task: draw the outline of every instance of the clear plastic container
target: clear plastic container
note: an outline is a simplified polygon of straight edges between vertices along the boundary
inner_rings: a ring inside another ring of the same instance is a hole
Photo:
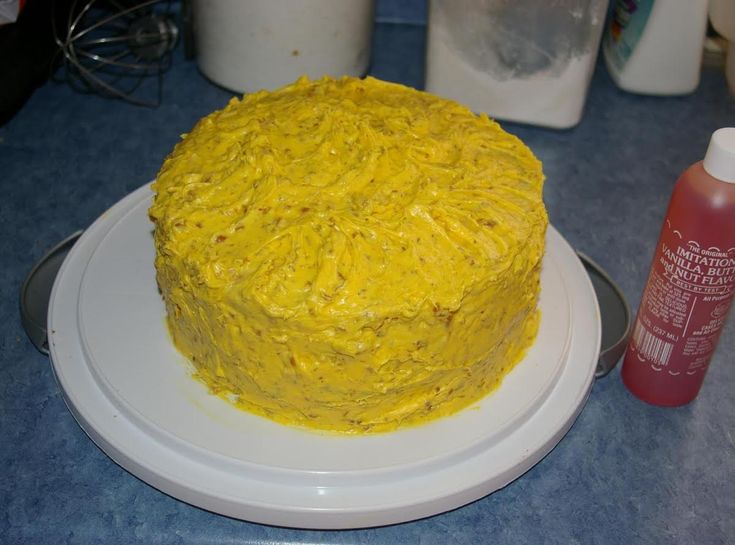
[[[568,128],[577,124],[581,119],[591,77],[593,73],[608,4],[608,0],[573,0],[566,2],[551,2],[541,0],[430,0],[427,46],[426,90],[461,102],[478,112],[484,112],[495,118],[557,128]]]

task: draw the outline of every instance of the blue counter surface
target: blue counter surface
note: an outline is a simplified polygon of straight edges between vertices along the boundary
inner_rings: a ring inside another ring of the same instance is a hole
[[[300,531],[242,522],[198,509],[161,493],[116,465],[86,436],[67,409],[47,358],[33,349],[20,324],[17,294],[26,273],[43,253],[72,231],[84,228],[116,201],[151,179],[174,144],[202,116],[225,105],[232,94],[211,84],[177,51],[172,69],[165,75],[162,105],[155,111],[76,92],[64,84],[48,83],[37,91],[14,119],[0,129],[0,256],[0,321],[2,328],[0,359],[0,543],[54,544],[187,543],[505,544],[517,543],[642,544],[720,544],[735,543],[735,320],[728,321],[699,399],[680,409],[663,409],[647,405],[628,394],[617,370],[595,383],[586,407],[563,441],[533,469],[498,492],[457,510],[418,521],[380,528],[340,531]],[[552,223],[573,246],[597,260],[621,286],[634,310],[637,306],[671,188],[680,173],[703,155],[713,129],[735,124],[735,105],[720,71],[706,67],[696,93],[675,99],[637,96],[617,90],[602,65],[597,66],[582,122],[571,130],[559,131],[504,123],[505,128],[523,138],[543,162],[546,175],[545,198]],[[424,26],[381,23],[377,25],[371,75],[422,87]]]

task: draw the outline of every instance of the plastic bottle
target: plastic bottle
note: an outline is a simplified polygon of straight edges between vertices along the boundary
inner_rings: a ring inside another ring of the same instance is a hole
[[[735,291],[735,128],[722,128],[713,134],[704,160],[696,163],[686,170],[675,185],[623,365],[622,378],[629,390],[644,401],[661,406],[676,406],[688,403],[697,396],[732,302]]]
[[[679,95],[693,92],[699,83],[704,41],[706,33],[708,0],[617,0],[614,12],[606,29],[602,47],[607,68],[614,81],[621,89],[636,93],[656,95]]]

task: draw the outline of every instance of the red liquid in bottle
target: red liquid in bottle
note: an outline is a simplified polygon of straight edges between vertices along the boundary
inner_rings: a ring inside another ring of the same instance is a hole
[[[644,401],[661,406],[676,406],[688,403],[697,396],[735,294],[735,184],[712,177],[699,162],[689,168],[675,185],[623,365],[622,378],[628,389]],[[725,129],[731,137],[735,137],[735,129]]]

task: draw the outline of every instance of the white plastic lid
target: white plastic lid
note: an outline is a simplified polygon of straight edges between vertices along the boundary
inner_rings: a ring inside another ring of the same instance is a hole
[[[731,127],[717,129],[712,135],[703,163],[704,170],[713,177],[726,182],[735,183],[735,128]]]

